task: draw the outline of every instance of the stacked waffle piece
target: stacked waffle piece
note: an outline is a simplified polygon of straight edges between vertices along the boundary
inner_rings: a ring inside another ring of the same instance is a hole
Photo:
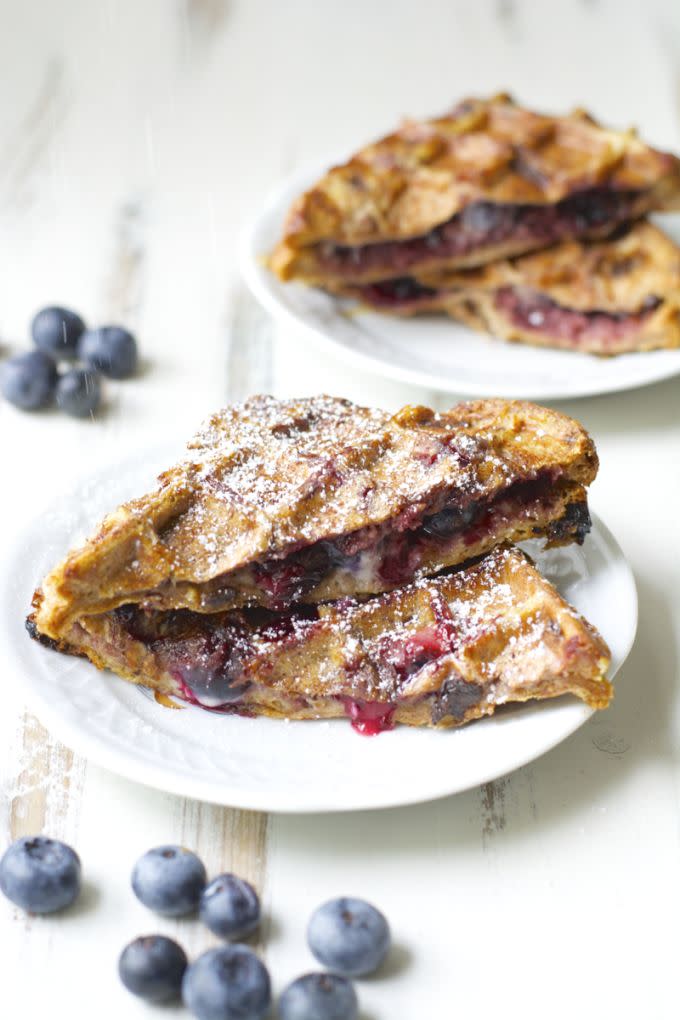
[[[357,299],[370,309],[404,315],[440,310],[474,327],[510,340],[606,355],[680,345],[680,250],[663,232],[643,219],[649,212],[680,209],[680,159],[646,146],[633,132],[607,131],[581,110],[560,118],[536,114],[503,95],[487,100],[466,100],[445,117],[405,123],[398,131],[360,150],[345,164],[335,167],[296,201],[287,218],[282,238],[269,259],[271,268],[283,280],[297,280]]]
[[[444,413],[409,406],[393,416],[328,397],[289,401],[259,396],[215,414],[190,445],[183,461],[160,477],[157,489],[109,514],[91,538],[49,573],[36,593],[28,627],[31,635],[59,651],[81,655],[131,681],[212,709],[241,714],[293,718],[347,716],[366,733],[401,723],[450,727],[493,712],[498,705],[573,693],[593,707],[605,707],[611,696],[606,645],[596,631],[567,604],[512,542],[541,537],[551,546],[583,541],[590,527],[585,490],[598,470],[593,442],[575,420],[532,404],[494,400],[463,403]]]

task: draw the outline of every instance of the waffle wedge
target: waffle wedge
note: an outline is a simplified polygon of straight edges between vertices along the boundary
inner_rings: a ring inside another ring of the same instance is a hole
[[[488,100],[469,98],[445,116],[423,121],[406,121],[398,131],[358,151],[349,161],[333,168],[295,202],[286,220],[282,238],[270,257],[270,267],[283,280],[296,280],[330,288],[475,266],[543,248],[564,240],[603,238],[619,225],[654,211],[680,208],[680,159],[646,146],[633,131],[608,131],[581,110],[565,116],[547,116],[529,111],[504,94]]]
[[[71,552],[44,580],[35,598],[35,625],[40,633],[56,642],[67,640],[75,622],[131,603],[155,612],[181,608],[207,614],[249,605],[281,610],[296,602],[316,603],[390,590],[482,554],[503,542],[544,536],[551,545],[583,540],[590,525],[585,491],[598,469],[593,441],[577,422],[552,410],[517,401],[485,400],[462,403],[441,414],[422,407],[406,407],[394,416],[329,397],[282,401],[269,397],[256,397],[215,414],[190,445],[184,461],[161,476],[156,490],[113,511],[85,544]]]
[[[567,604],[518,549],[501,546],[473,565],[360,602],[349,599],[317,607],[298,607],[283,615],[254,609],[201,615],[187,610],[160,612],[129,604],[99,615],[83,617],[71,627],[64,650],[87,656],[96,665],[156,691],[225,712],[297,719],[313,719],[346,716],[364,733],[374,733],[402,722],[414,726],[454,727],[492,713],[501,705],[573,694],[595,709],[607,706],[613,691],[605,676],[610,654],[600,635]]]

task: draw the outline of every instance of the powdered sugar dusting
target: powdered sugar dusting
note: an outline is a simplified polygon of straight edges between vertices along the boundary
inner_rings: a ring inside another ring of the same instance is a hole
[[[398,536],[420,529],[424,519],[450,507],[463,521],[474,508],[520,479],[537,477],[530,436],[536,425],[519,418],[504,401],[482,426],[473,414],[467,421],[465,404],[441,415],[425,408],[405,408],[395,416],[330,397],[283,401],[261,395],[228,407],[212,416],[189,445],[186,457],[177,467],[161,476],[160,496],[176,511],[157,531],[173,580],[162,606],[192,604],[193,594],[183,592],[182,585],[212,585],[202,592],[204,611],[255,602],[276,608],[300,600],[325,578],[344,573],[339,590],[320,590],[313,600],[337,597],[340,593],[382,590],[411,580],[417,573],[417,563],[402,565]],[[389,574],[376,588],[379,566],[374,554],[379,542],[387,537],[398,542],[380,552]],[[284,577],[275,563],[309,550],[315,562],[293,562]],[[130,508],[144,519],[148,500],[140,500]],[[368,575],[374,580],[362,589]]]

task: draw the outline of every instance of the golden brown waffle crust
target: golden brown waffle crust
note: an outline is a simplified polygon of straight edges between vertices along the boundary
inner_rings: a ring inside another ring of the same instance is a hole
[[[406,527],[411,514],[439,504],[453,490],[472,500],[489,499],[514,479],[534,478],[547,469],[560,475],[559,493],[549,519],[556,520],[569,501],[582,502],[598,467],[593,442],[579,423],[559,413],[527,402],[494,400],[470,401],[440,414],[423,407],[406,407],[394,416],[327,396],[282,402],[270,397],[256,397],[215,414],[189,445],[185,460],[160,476],[158,489],[113,511],[85,544],[71,552],[44,580],[37,600],[36,626],[43,635],[59,642],[79,617],[104,612],[124,603],[142,603],[159,609],[182,606],[207,613],[239,604],[221,578],[248,564],[283,556],[298,547],[398,520]],[[494,536],[494,543],[514,537],[529,537],[517,526]],[[488,550],[483,544],[462,549],[453,563]],[[336,596],[328,591],[314,601]]]
[[[640,216],[654,209],[680,208],[680,162],[677,157],[646,146],[633,131],[620,132],[602,128],[591,116],[579,110],[565,116],[545,116],[525,109],[505,94],[488,99],[466,99],[451,114],[425,121],[408,121],[397,131],[358,151],[348,162],[335,167],[295,202],[288,216],[281,241],[271,256],[271,269],[282,278],[324,283],[334,275],[316,263],[315,247],[324,242],[350,247],[422,237],[476,201],[504,204],[552,205],[588,189],[606,187],[618,192],[641,193],[631,215]],[[541,246],[513,241],[453,261],[459,266],[480,264]],[[381,278],[366,272],[360,278]]]

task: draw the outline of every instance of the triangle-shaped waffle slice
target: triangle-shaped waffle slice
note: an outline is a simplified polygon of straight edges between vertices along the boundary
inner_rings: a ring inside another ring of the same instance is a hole
[[[582,540],[589,527],[585,488],[597,473],[597,459],[592,440],[578,423],[560,413],[528,403],[495,400],[466,402],[440,414],[425,408],[405,408],[394,416],[328,397],[286,401],[260,396],[217,413],[189,446],[185,460],[159,478],[159,488],[111,513],[87,542],[70,553],[45,579],[35,598],[37,629],[51,639],[62,640],[76,620],[130,603],[152,610],[183,608],[208,613],[254,604],[279,611],[296,602],[316,603],[389,590],[487,552],[501,542],[543,536],[553,545]]]
[[[570,241],[542,251],[496,262],[474,269],[389,280],[343,290],[370,308],[404,316],[441,310],[477,329],[511,340],[603,355],[680,346],[680,248],[663,232],[647,221],[640,221],[610,240],[591,242]]]
[[[67,650],[87,656],[99,667],[108,667],[127,680],[154,688],[162,701],[175,696],[219,711],[306,720],[347,715],[359,731],[372,734],[400,722],[416,726],[455,726],[492,713],[501,705],[573,694],[595,709],[607,706],[613,691],[604,674],[609,664],[609,652],[600,635],[567,604],[518,549],[502,546],[474,565],[361,602],[347,599],[322,607],[300,607],[285,615],[242,610],[208,615],[187,611],[149,612],[130,605],[73,624]]]
[[[394,133],[360,150],[347,162],[332,169],[293,204],[281,240],[269,259],[272,270],[283,280],[298,280],[323,286],[368,282],[477,265],[545,247],[566,239],[605,237],[618,225],[656,210],[680,208],[680,159],[646,146],[633,132],[607,131],[581,110],[565,116],[542,116],[518,105],[505,95],[486,100],[472,98],[461,103],[448,115],[425,121],[409,121]]]

